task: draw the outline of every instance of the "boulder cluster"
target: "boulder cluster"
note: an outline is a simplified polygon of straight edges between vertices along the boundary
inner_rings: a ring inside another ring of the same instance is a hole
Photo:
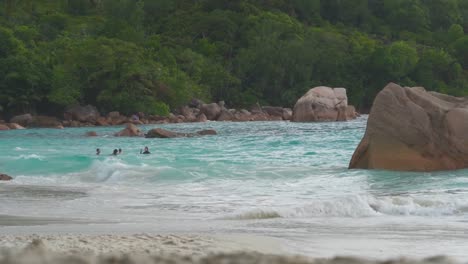
[[[205,103],[195,98],[188,104],[178,109],[166,116],[150,115],[140,112],[130,116],[123,115],[115,110],[102,116],[95,106],[88,105],[84,106],[76,105],[68,107],[63,114],[63,119],[47,116],[24,114],[12,117],[9,123],[0,122],[0,130],[19,129],[26,127],[44,127],[51,128],[123,125],[130,123],[135,125],[194,122],[219,121],[245,122],[250,121],[284,121],[307,122],[338,121],[345,121],[356,118],[358,115],[354,107],[348,104],[346,88],[333,88],[321,86],[310,89],[306,94],[297,101],[293,110],[289,108],[255,105],[248,110],[227,108],[223,100],[217,103]]]
[[[114,134],[114,136],[119,137],[135,137],[158,138],[169,138],[186,137],[190,137],[210,135],[217,135],[217,131],[209,129],[207,130],[203,130],[193,133],[183,133],[171,131],[159,128],[155,128],[150,130],[146,133],[142,132],[138,127],[133,124],[129,123],[124,129]],[[87,132],[86,136],[94,136],[95,132]]]
[[[61,120],[55,117],[38,115],[24,114],[12,117],[9,123],[0,122],[0,130],[21,129],[28,127],[61,128],[68,127],[116,126],[130,123],[135,125],[152,124],[178,123],[191,122],[222,121],[244,122],[242,121],[267,121],[290,120],[292,116],[292,110],[288,108],[266,106],[262,107],[256,105],[249,110],[243,109],[230,109],[226,108],[224,102],[206,104],[198,100],[193,100],[190,104],[182,107],[167,116],[149,115],[140,112],[130,116],[123,115],[116,111],[110,112],[106,115],[102,116],[95,107],[90,105],[84,106],[71,106],[66,109]]]

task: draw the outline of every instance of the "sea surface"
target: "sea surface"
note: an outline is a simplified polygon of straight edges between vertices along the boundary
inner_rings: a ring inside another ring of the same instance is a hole
[[[314,256],[353,255],[379,258],[401,256],[418,257],[441,254],[468,260],[468,170],[421,173],[395,172],[371,170],[348,170],[349,161],[365,130],[367,120],[365,116],[353,121],[330,123],[250,122],[243,123],[217,122],[141,126],[144,131],[158,127],[180,132],[193,132],[204,129],[215,129],[219,135],[189,138],[155,139],[114,137],[113,134],[124,127],[109,127],[13,130],[0,132],[0,172],[14,176],[13,182],[0,182],[0,234],[59,233],[167,233],[244,234],[270,237],[281,242],[286,252]],[[138,154],[144,146],[149,146],[150,155]],[[85,137],[86,131],[96,131],[99,137]],[[119,148],[124,151],[121,155],[111,156],[112,151]],[[101,155],[95,156],[96,147],[101,149]]]

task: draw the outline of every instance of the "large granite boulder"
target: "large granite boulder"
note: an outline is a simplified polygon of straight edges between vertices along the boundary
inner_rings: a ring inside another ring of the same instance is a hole
[[[10,176],[5,174],[1,174],[0,172],[0,181],[8,181],[14,179]]]
[[[291,120],[292,118],[293,113],[292,109],[288,108],[285,108],[284,107],[282,116],[283,120]]]
[[[195,121],[196,122],[207,122],[207,118],[205,114],[202,113],[198,115]]]
[[[369,116],[366,132],[362,140],[355,151],[348,168],[379,169],[406,171],[429,171],[463,169],[468,167],[468,98],[459,98],[428,91],[421,87],[407,88],[390,82],[376,97]]]
[[[143,136],[143,134],[138,127],[133,124],[129,123],[124,129],[114,134],[114,136],[119,137],[134,137]]]
[[[293,112],[292,121],[297,122],[310,122],[333,121],[346,121],[347,119],[346,110],[348,105],[346,92],[346,88],[333,88],[322,86],[311,89],[303,96],[298,100],[294,107]]]
[[[207,130],[203,130],[196,132],[196,134],[204,136],[205,135],[217,135],[217,132],[215,130],[209,129],[205,129]]]
[[[200,106],[200,112],[204,114],[207,118],[209,120],[217,120],[217,119],[221,113],[222,109],[222,108],[219,104],[213,103],[209,104],[204,104]]]
[[[100,126],[109,126],[109,123],[105,117],[98,117],[96,120],[96,121],[95,125]]]
[[[185,133],[180,133],[167,130],[159,128],[155,128],[148,131],[145,135],[146,138],[167,138],[186,137],[190,135]]]
[[[32,127],[49,128],[63,128],[62,124],[57,118],[49,116],[44,116],[38,115],[40,116],[33,116],[32,121],[32,122],[28,125]]]
[[[228,109],[223,109],[220,114],[218,118],[217,117],[217,121],[232,121],[235,117],[232,111],[226,110]]]
[[[242,122],[251,121],[252,117],[252,113],[245,109],[241,109],[241,110],[236,112],[234,115],[235,119],[234,119],[235,121]]]
[[[68,107],[64,114],[65,119],[68,120],[76,120],[81,122],[94,124],[96,121],[100,116],[99,112],[97,111],[96,107],[89,105],[84,106],[76,105]]]
[[[16,123],[8,123],[6,125],[11,129],[13,130],[20,129],[18,130],[25,129],[24,127]]]
[[[32,115],[28,113],[28,114],[19,115],[15,116],[14,117],[10,119],[10,123],[15,123],[19,124],[24,127],[25,127],[29,125],[32,123],[33,119]]]
[[[202,100],[194,98],[195,99],[193,99],[189,102],[188,106],[192,108],[199,108],[205,103]]]
[[[199,136],[210,135],[215,135],[218,133],[214,130],[202,130],[195,133],[183,133],[175,132],[159,128],[155,128],[148,131],[145,135],[146,138],[168,138],[189,137]]]
[[[273,117],[281,117],[282,120],[283,114],[283,108],[281,107],[265,106],[263,107],[262,108],[263,112],[264,112]]]
[[[0,131],[5,130],[10,130],[10,128],[5,124],[0,124]]]
[[[189,121],[187,122],[192,122],[196,121],[197,117],[196,115],[199,111],[199,109],[193,108],[187,107],[189,106],[185,106],[180,109],[180,112],[183,117],[184,115],[184,120]]]

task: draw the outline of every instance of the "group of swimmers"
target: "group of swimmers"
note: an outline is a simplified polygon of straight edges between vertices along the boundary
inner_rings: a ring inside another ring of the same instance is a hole
[[[120,149],[114,149],[112,154],[110,155],[116,156],[122,154],[122,149],[118,148]],[[140,154],[151,154],[151,152],[150,152],[148,147],[146,146],[145,146],[144,150],[140,150]],[[98,147],[96,150],[96,155],[100,155],[101,153],[101,151]]]

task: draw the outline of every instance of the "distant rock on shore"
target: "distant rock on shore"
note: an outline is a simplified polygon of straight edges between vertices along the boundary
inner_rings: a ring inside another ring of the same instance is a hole
[[[33,115],[28,113],[12,117],[9,124],[17,124],[14,129],[3,123],[0,130],[15,129],[19,129],[26,127],[57,128],[72,127],[112,126],[130,124],[138,125],[151,124],[181,123],[192,122],[221,121],[237,122],[258,121],[270,121],[291,120],[293,111],[289,108],[255,105],[251,107],[250,111],[245,109],[233,109],[227,108],[225,102],[211,103],[207,104],[197,99],[193,99],[189,104],[176,109],[167,116],[149,115],[140,112],[130,116],[126,116],[116,111],[112,111],[105,115],[101,115],[98,111],[96,107],[90,105],[84,106],[76,105],[67,107],[63,115],[63,119],[59,119],[54,116]]]
[[[292,117],[292,121],[297,122],[310,122],[333,121],[346,121],[357,117],[354,107],[348,106],[348,102],[345,88],[333,88],[322,86],[311,89],[303,96],[298,100],[294,107]]]
[[[159,128],[155,128],[148,131],[145,135],[146,138],[169,138],[186,137],[190,137],[208,135],[215,135],[218,133],[214,130],[205,130],[199,131],[195,133],[183,133],[175,132]]]
[[[10,176],[5,174],[1,174],[0,172],[0,181],[8,181],[14,179]]]
[[[355,151],[348,168],[399,170],[397,171],[426,171],[449,170],[468,168],[468,98],[458,98],[434,92],[427,92],[423,87],[402,87],[391,82],[377,95],[370,113],[365,135]]]
[[[138,127],[133,124],[129,123],[124,129],[114,134],[114,136],[119,137],[136,137],[143,136],[143,134]]]

